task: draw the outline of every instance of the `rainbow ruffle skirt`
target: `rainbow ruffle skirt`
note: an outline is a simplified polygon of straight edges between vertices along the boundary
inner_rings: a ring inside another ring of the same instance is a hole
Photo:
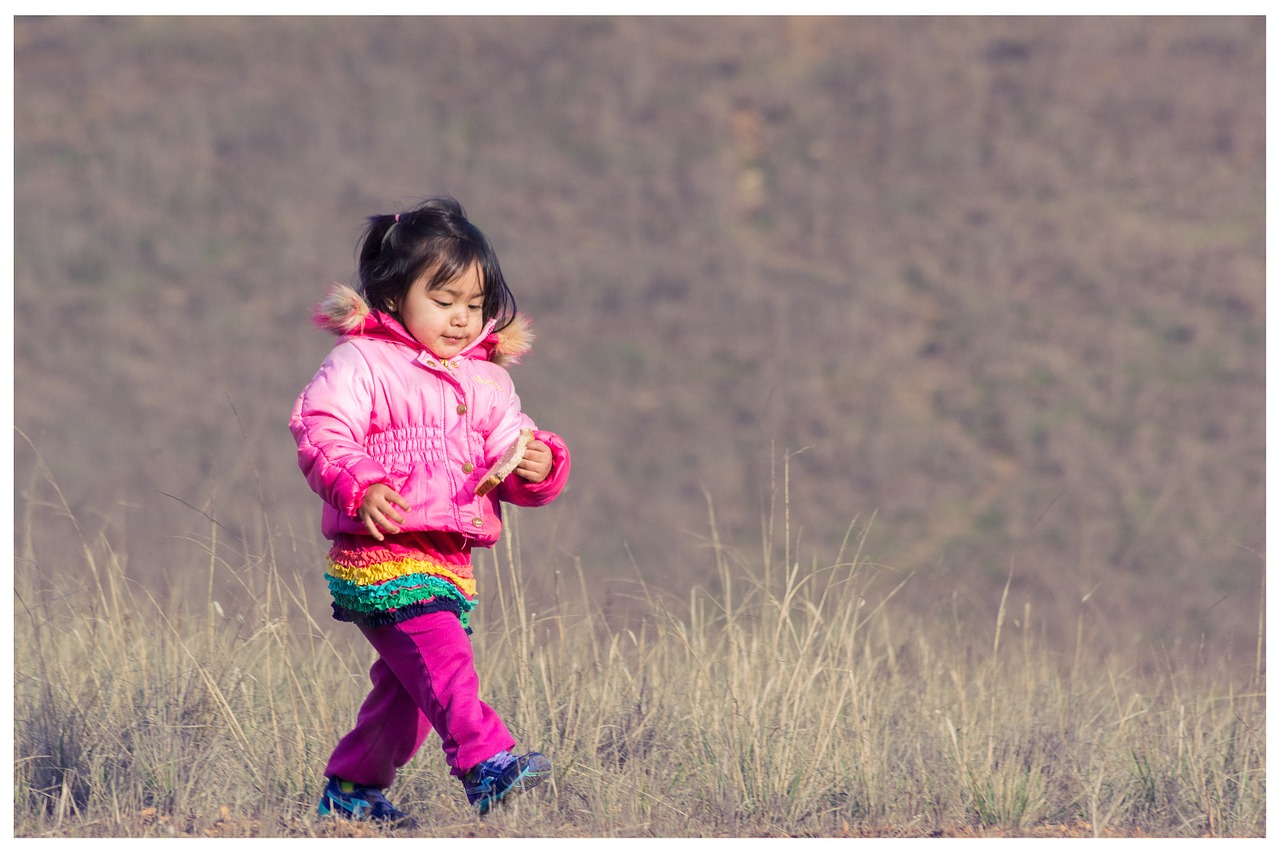
[[[464,627],[468,625],[470,613],[476,602],[476,585],[469,562],[461,565],[450,563],[419,550],[370,541],[374,544],[351,547],[336,541],[330,551],[325,577],[333,600],[333,614],[335,619],[368,627],[377,627],[401,622],[425,613],[447,610],[457,613]]]

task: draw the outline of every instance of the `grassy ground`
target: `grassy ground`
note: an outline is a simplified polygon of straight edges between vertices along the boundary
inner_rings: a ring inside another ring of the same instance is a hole
[[[390,791],[394,802],[422,818],[422,836],[506,837],[919,836],[1265,836],[1265,683],[1261,660],[1244,668],[1154,653],[1146,661],[1101,654],[1084,625],[1071,648],[1053,648],[1036,632],[1036,614],[999,608],[995,624],[923,623],[888,599],[870,601],[863,593],[869,567],[858,548],[866,528],[853,524],[843,551],[820,560],[794,554],[784,481],[781,508],[752,557],[721,547],[712,510],[709,540],[721,578],[716,595],[697,591],[679,602],[638,584],[639,619],[613,627],[594,610],[583,578],[564,583],[553,611],[532,613],[521,591],[518,529],[477,567],[487,599],[477,615],[475,642],[485,695],[528,747],[544,750],[557,765],[553,781],[487,818],[474,817],[430,741]],[[209,597],[160,602],[128,578],[123,554],[77,523],[85,564],[69,569],[42,565],[19,537],[15,638],[15,834],[26,837],[186,836],[291,837],[371,835],[371,828],[314,817],[324,761],[363,697],[370,651],[351,640],[355,631],[322,618],[327,603],[307,600],[300,579],[280,576],[270,547],[255,555],[228,547],[210,526],[207,564],[188,571],[232,574],[256,602],[233,614]],[[52,499],[25,510],[28,523],[69,511]]]

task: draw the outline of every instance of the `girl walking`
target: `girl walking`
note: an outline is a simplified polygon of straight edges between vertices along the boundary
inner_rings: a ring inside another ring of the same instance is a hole
[[[483,814],[507,794],[536,786],[551,773],[551,763],[540,753],[513,754],[516,742],[498,715],[481,700],[467,624],[477,596],[470,555],[474,547],[492,547],[501,532],[500,501],[529,507],[547,504],[561,493],[570,471],[570,454],[561,437],[539,429],[524,415],[506,367],[528,351],[531,338],[490,245],[453,198],[439,196],[401,214],[370,216],[358,248],[358,290],[336,284],[316,311],[315,323],[341,337],[294,405],[290,421],[301,469],[323,502],[322,532],[332,542],[326,575],[336,619],[356,624],[379,655],[370,672],[372,686],[352,730],[339,741],[328,763],[319,813],[412,826],[417,823],[382,795],[433,729],[439,737],[451,774],[460,779],[470,802]]]

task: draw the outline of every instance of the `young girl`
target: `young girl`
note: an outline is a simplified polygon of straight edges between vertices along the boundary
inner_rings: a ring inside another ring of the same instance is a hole
[[[480,699],[467,621],[477,598],[470,557],[472,547],[491,547],[500,535],[500,499],[521,506],[541,506],[559,496],[570,471],[570,455],[561,437],[538,429],[523,412],[505,366],[528,351],[531,338],[488,242],[455,200],[442,196],[401,214],[370,217],[359,247],[359,291],[336,284],[316,311],[315,322],[342,337],[295,403],[290,422],[306,481],[324,500],[322,531],[332,542],[326,574],[336,619],[356,624],[380,656],[370,671],[372,686],[351,732],[340,740],[328,763],[319,813],[416,825],[381,794],[433,730],[441,737],[446,762],[482,815],[509,792],[529,789],[550,775],[550,763],[541,753],[511,754],[516,742],[498,715]],[[477,485],[524,431],[535,430],[519,465],[498,487],[477,497]]]

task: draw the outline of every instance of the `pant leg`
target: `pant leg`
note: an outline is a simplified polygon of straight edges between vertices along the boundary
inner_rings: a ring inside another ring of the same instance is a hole
[[[331,773],[363,784],[376,785],[365,777],[378,778],[377,787],[388,787],[396,769],[406,763],[422,742],[424,719],[438,733],[451,773],[457,776],[497,753],[516,744],[500,717],[479,698],[479,683],[470,640],[455,614],[445,611],[422,615],[398,624],[362,630],[373,645],[399,689],[386,688],[388,696],[377,702],[378,682],[363,706],[355,729],[343,739],[330,762]],[[334,768],[340,764],[364,776],[348,776]]]
[[[372,688],[362,705],[354,728],[342,738],[332,754],[325,771],[326,776],[335,776],[360,785],[384,789],[390,787],[398,769],[410,760],[420,747],[431,728],[431,723],[419,708],[413,695],[405,690],[386,662],[380,657],[369,670]]]
[[[497,753],[512,748],[516,742],[497,713],[479,698],[479,679],[474,666],[474,654],[470,639],[455,613],[442,611],[426,614],[396,625],[397,631],[370,630],[371,640],[441,738],[446,760],[454,776],[458,776]]]

